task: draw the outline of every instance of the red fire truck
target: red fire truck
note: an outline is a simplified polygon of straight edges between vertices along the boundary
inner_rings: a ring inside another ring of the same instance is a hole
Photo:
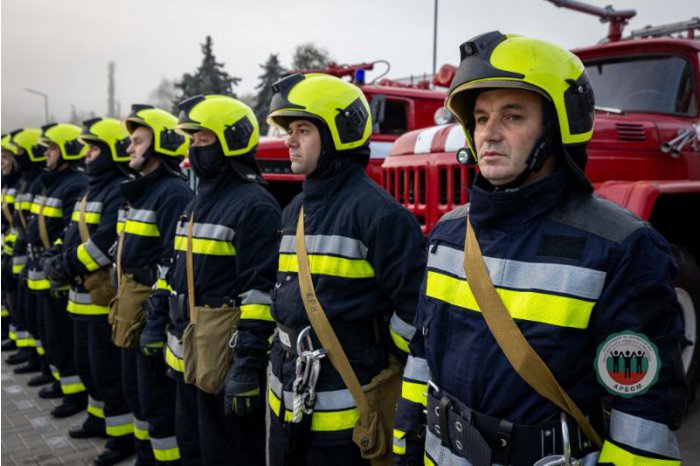
[[[326,69],[298,71],[304,73],[313,72],[324,73],[343,78],[347,78],[361,89],[370,103],[374,126],[370,144],[371,158],[367,171],[368,175],[379,184],[381,180],[381,165],[387,156],[394,141],[401,135],[409,131],[434,125],[436,112],[441,113],[446,94],[444,90],[432,90],[431,86],[448,87],[451,79],[449,66],[443,68],[430,83],[427,79],[417,80],[410,79],[402,81],[379,78],[370,83],[365,83],[365,73],[372,70],[378,62],[349,65],[332,64]],[[263,137],[260,142],[256,156],[265,178],[269,183],[269,189],[283,207],[301,190],[301,184],[304,176],[292,174],[288,150],[284,145],[283,138],[277,137]]]
[[[694,36],[700,28],[700,19],[634,31],[627,37],[622,37],[623,27],[635,11],[616,11],[609,7],[604,9],[564,0],[548,0],[553,3],[600,16],[603,21],[610,22],[608,39],[599,45],[573,50],[584,63],[593,85],[597,104],[593,137],[589,145],[587,173],[599,195],[618,203],[648,221],[664,235],[672,245],[679,268],[677,293],[685,324],[684,365],[693,386],[698,382],[700,359],[700,270],[697,260],[700,256],[700,83],[700,42]],[[382,167],[382,184],[398,201],[415,214],[427,234],[443,214],[468,201],[468,190],[477,171],[477,166],[463,164],[467,151],[460,151],[466,144],[461,127],[455,123],[409,132],[396,141]]]

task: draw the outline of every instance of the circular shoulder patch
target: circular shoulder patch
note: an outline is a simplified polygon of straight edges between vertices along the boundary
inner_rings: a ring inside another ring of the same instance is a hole
[[[612,334],[598,347],[594,364],[598,380],[610,393],[623,397],[632,397],[644,393],[656,383],[661,366],[657,347],[646,335],[629,331]]]

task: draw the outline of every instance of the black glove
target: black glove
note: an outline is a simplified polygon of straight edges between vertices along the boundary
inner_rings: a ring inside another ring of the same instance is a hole
[[[240,416],[250,414],[260,407],[262,403],[262,397],[261,390],[257,374],[236,374],[235,365],[229,370],[224,383],[224,413],[229,416],[234,414]]]
[[[64,257],[61,253],[52,257],[42,256],[43,262],[43,268],[45,276],[52,282],[58,286],[71,284],[74,283],[74,278],[69,271]],[[41,265],[41,258],[40,263]]]
[[[146,315],[146,324],[141,334],[139,342],[139,346],[144,355],[148,357],[162,355],[166,339],[166,327],[169,321],[168,306],[168,298],[170,294],[167,290],[157,290],[143,305]]]

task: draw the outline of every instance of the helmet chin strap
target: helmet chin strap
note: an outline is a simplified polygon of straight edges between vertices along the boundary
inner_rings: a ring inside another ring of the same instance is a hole
[[[532,173],[539,172],[547,159],[551,154],[551,145],[549,142],[549,128],[545,133],[537,142],[527,160],[525,169],[512,181],[503,185],[497,187],[499,190],[516,189],[522,186],[522,185]]]

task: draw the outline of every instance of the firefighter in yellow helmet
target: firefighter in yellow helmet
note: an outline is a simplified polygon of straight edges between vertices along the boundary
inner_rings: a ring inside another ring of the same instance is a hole
[[[270,294],[274,286],[280,208],[267,190],[255,159],[259,138],[258,123],[251,108],[230,96],[209,95],[193,97],[181,103],[178,129],[192,138],[189,153],[190,167],[199,180],[197,196],[187,206],[177,226],[174,247],[177,255],[171,281],[176,298],[172,302],[166,361],[177,382],[177,435],[184,463],[205,465],[226,464],[265,465],[265,410],[263,405],[269,342],[274,326],[270,312]],[[183,354],[183,345],[195,345],[197,375],[184,369],[195,363],[190,354]],[[195,334],[207,337],[193,339],[187,325]],[[190,253],[192,268],[187,266]],[[189,277],[193,286],[188,288]]]
[[[369,143],[372,125],[368,103],[360,89],[348,82],[323,74],[294,74],[275,83],[268,122],[284,130],[293,173],[306,175],[302,191],[283,211],[277,283],[273,299],[272,313],[279,330],[272,346],[269,403],[271,417],[269,450],[271,465],[314,464],[368,465],[370,457],[381,458],[388,465],[391,453],[388,443],[392,419],[377,419],[376,404],[372,402],[372,413],[360,412],[360,405],[336,368],[336,363],[323,355],[332,348],[321,345],[317,323],[310,327],[309,308],[305,308],[311,292],[301,288],[299,242],[306,244],[310,274],[317,301],[322,307],[346,355],[356,382],[363,386],[382,381],[400,377],[400,360],[405,360],[409,341],[415,331],[412,324],[424,261],[424,239],[415,218],[369,178],[365,172],[369,156]],[[390,389],[380,402],[375,391],[370,396],[382,406],[381,411],[392,417],[397,391]]]
[[[104,451],[94,460],[97,465],[112,464],[132,454],[134,449],[131,414],[122,390],[120,350],[111,342],[111,326],[108,320],[108,302],[114,295],[114,288],[111,283],[112,247],[116,240],[118,212],[125,202],[119,185],[127,181],[125,165],[129,160],[125,150],[129,144],[128,134],[120,121],[112,118],[95,118],[84,121],[78,140],[86,146],[86,171],[89,178],[87,187],[80,195],[70,223],[63,236],[63,251],[49,260],[45,266],[46,276],[57,284],[70,283],[67,308],[75,338],[73,359],[82,383],[88,392],[88,414],[81,426],[68,432],[72,438],[108,437]]]
[[[582,62],[570,52],[549,42],[495,31],[474,37],[460,46],[461,60],[445,104],[463,126],[469,147],[480,168],[470,192],[470,203],[445,215],[429,235],[428,263],[415,322],[417,328],[404,377],[394,434],[394,451],[398,464],[462,465],[601,464],[680,465],[680,453],[673,431],[679,424],[686,395],[679,351],[683,331],[672,281],[676,270],[667,242],[648,224],[617,205],[592,195],[592,187],[585,175],[586,145],[593,133],[594,95]],[[619,369],[618,352],[636,353],[634,380]],[[604,429],[601,398],[611,395],[609,429]]]
[[[116,260],[119,278],[119,291],[113,306],[116,322],[113,333],[113,340],[122,350],[122,380],[124,392],[134,417],[134,432],[137,450],[137,462],[172,465],[180,463],[180,454],[175,434],[175,381],[167,376],[164,355],[168,317],[168,302],[172,288],[168,277],[173,266],[175,231],[183,209],[193,195],[183,178],[179,166],[187,152],[188,142],[185,136],[176,132],[177,118],[168,112],[148,105],[134,104],[124,123],[131,139],[127,149],[129,167],[138,173],[136,178],[120,185],[126,201],[123,227],[116,250]]]

